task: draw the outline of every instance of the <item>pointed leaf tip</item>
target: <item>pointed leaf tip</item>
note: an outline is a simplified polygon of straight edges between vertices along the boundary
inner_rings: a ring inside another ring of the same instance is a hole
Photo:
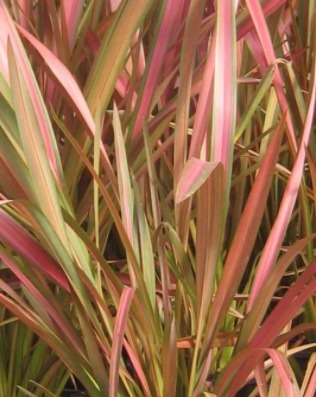
[[[192,196],[203,184],[219,164],[219,162],[209,162],[201,160],[197,158],[190,158],[186,164],[181,174],[177,188],[175,198],[176,205],[188,198]]]

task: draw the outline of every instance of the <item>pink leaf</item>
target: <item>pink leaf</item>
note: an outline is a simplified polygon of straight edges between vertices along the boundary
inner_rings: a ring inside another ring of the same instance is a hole
[[[0,209],[0,238],[1,242],[8,245],[12,248],[30,263],[43,273],[47,275],[49,278],[68,291],[70,290],[67,278],[58,265],[46,252],[21,226],[2,209]]]
[[[306,155],[306,149],[308,145],[312,128],[315,108],[316,92],[316,80],[315,77],[311,89],[311,96],[308,110],[305,122],[303,134],[298,154],[285,190],[277,217],[270,232],[265,246],[260,259],[251,292],[249,302],[249,310],[253,305],[256,297],[261,287],[275,262],[286,231],[287,226],[288,226],[297,196],[299,188],[301,183]],[[316,71],[316,65],[314,62],[314,75]]]
[[[109,387],[109,397],[116,397],[117,393],[119,377],[119,369],[121,354],[124,338],[127,317],[133,297],[135,292],[135,288],[125,288],[121,296],[114,329],[113,342],[112,352],[111,357],[110,364]]]
[[[278,375],[283,385],[286,397],[297,397],[301,396],[298,389],[297,384],[293,381],[295,377],[286,358],[283,353],[279,351],[274,349],[269,348],[265,350],[268,353],[272,360],[278,373]]]
[[[206,180],[218,165],[218,163],[212,162],[208,162],[194,158],[190,158],[186,164],[181,174],[176,193],[175,200],[177,204],[193,195]]]
[[[203,84],[201,86],[201,90],[198,101],[192,136],[192,141],[190,145],[190,149],[189,156],[199,156],[202,144],[208,125],[210,117],[213,101],[212,94],[213,92],[214,68],[215,46],[216,40],[213,39],[211,49],[207,59],[207,63],[204,70],[203,80]]]
[[[316,291],[316,261],[314,261],[291,287],[286,293],[263,324],[253,339],[250,343],[250,346],[259,347],[267,346],[271,345],[282,330],[293,318],[300,308]]]
[[[75,42],[76,34],[76,30],[78,26],[78,22],[80,21],[80,16],[82,12],[84,4],[84,0],[63,0],[62,2],[63,12],[64,12],[67,31],[68,39],[69,44],[71,48],[74,46]]]
[[[155,91],[166,54],[173,34],[181,21],[181,17],[184,0],[168,0],[166,6],[165,12],[162,20],[154,52],[151,61],[150,66],[146,80],[146,84],[141,99],[133,133],[133,137],[137,137],[141,131],[144,119],[147,117],[151,104],[153,95]]]
[[[72,101],[79,114],[80,114],[90,131],[94,132],[95,124],[92,116],[88,106],[78,85],[73,76],[64,64],[44,45],[27,31],[21,27],[18,27],[19,30],[23,35],[32,45],[38,52],[47,65],[48,67],[60,84],[61,88],[65,91],[67,95]]]
[[[216,32],[215,38],[216,42],[215,57],[214,92],[212,128],[212,152],[211,159],[216,162],[222,162],[224,166],[225,177],[228,182],[231,171],[233,145],[232,144],[235,129],[236,107],[236,50],[235,11],[232,2],[224,1],[218,1]]]
[[[258,42],[262,48],[253,55],[259,56],[258,63],[261,64],[262,54],[264,54],[265,60],[265,65],[260,66],[266,66],[274,64],[278,66],[279,61],[277,63],[271,36],[268,29],[266,17],[259,1],[257,0],[245,0],[254,25]],[[281,108],[286,117],[287,131],[291,147],[297,150],[297,145],[294,131],[294,127],[288,109],[288,105],[283,88],[283,81],[278,67],[276,67],[274,78],[274,84]],[[254,32],[252,32],[251,39],[252,47],[255,47]]]
[[[264,2],[263,7],[263,12],[266,18],[286,3],[286,0],[268,0]],[[251,17],[249,16],[245,21],[238,26],[238,40],[243,37],[252,29],[253,29],[253,21]]]

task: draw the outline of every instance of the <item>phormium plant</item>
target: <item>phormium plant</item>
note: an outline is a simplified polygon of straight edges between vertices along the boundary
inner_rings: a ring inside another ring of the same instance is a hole
[[[0,255],[1,261],[0,300],[5,317],[0,317],[0,333],[12,346],[0,345],[11,361],[0,361],[0,396],[8,396],[2,377],[10,382],[10,396],[59,396],[69,371],[79,380],[90,397],[140,396],[157,397],[235,396],[244,385],[252,381],[254,396],[314,396],[316,387],[316,355],[308,355],[304,367],[297,357],[300,352],[310,352],[315,346],[316,319],[315,304],[316,278],[315,241],[316,176],[315,101],[315,0],[245,0],[241,1],[171,0],[0,0]],[[21,357],[33,367],[21,377]],[[28,349],[29,354],[17,356],[17,349]]]

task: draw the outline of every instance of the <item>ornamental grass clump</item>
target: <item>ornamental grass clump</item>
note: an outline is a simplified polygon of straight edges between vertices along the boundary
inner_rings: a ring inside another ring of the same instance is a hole
[[[316,387],[315,345],[316,327],[315,294],[316,290],[315,227],[316,190],[315,81],[315,1],[307,0],[190,1],[186,0],[78,0],[44,1],[0,0],[0,256],[1,260],[0,303],[15,323],[46,352],[37,355],[64,386],[69,371],[91,397],[115,396],[162,397],[234,396],[250,381],[254,396],[314,396]],[[59,396],[62,390],[35,373],[29,373],[29,384],[18,375],[12,389],[30,396]],[[20,369],[11,354],[10,375]],[[305,366],[298,361],[300,352],[305,352]],[[34,362],[34,353],[24,358]]]

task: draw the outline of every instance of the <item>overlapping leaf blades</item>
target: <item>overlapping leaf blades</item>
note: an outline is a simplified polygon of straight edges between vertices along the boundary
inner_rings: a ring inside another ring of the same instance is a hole
[[[285,357],[312,346],[315,333],[315,199],[316,176],[314,163],[315,45],[312,26],[314,1],[287,2],[283,0],[215,2],[195,1],[53,1],[19,4],[1,1],[0,6],[1,37],[0,90],[1,238],[0,253],[3,271],[15,276],[0,283],[0,301],[59,356],[59,364],[63,363],[78,377],[90,396],[162,396],[235,395],[245,382],[254,377],[263,396],[274,387],[288,395],[299,395],[299,388],[310,395],[314,393],[315,366],[312,358],[302,385]],[[290,344],[297,334],[305,338],[299,348]],[[47,384],[42,378],[44,388],[36,388],[44,394]]]

